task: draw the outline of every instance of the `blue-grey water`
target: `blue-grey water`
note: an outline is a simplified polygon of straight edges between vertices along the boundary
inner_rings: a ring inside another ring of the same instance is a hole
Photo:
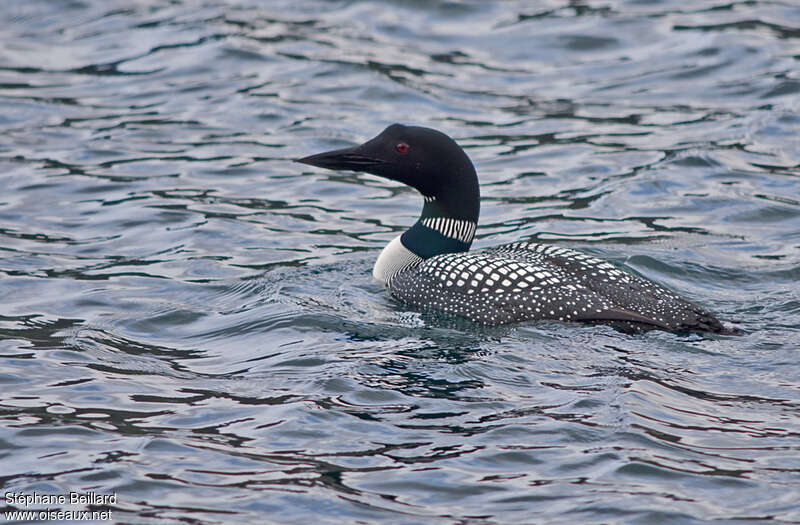
[[[54,507],[110,511],[120,523],[453,523],[466,524],[573,523],[800,523],[800,5],[795,0],[371,1],[276,0],[3,0],[0,16],[0,485],[3,494],[117,494],[115,504]],[[480,172],[483,205],[475,247],[532,238],[586,251],[673,288],[744,332],[741,336],[653,333],[629,336],[604,327],[535,323],[488,329],[414,312],[392,301],[371,276],[371,265],[384,245],[415,220],[423,202],[413,191],[370,175],[328,172],[293,163],[293,158],[364,141],[394,121],[438,128],[458,139]],[[36,509],[4,499],[1,511]]]

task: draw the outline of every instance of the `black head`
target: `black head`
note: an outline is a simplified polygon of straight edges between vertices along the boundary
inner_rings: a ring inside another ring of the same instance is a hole
[[[366,172],[400,182],[416,189],[426,197],[433,197],[449,217],[477,220],[479,204],[479,194],[477,176],[471,161],[461,147],[447,135],[430,128],[393,124],[374,138],[358,146],[330,151],[298,159],[297,162],[328,169]]]

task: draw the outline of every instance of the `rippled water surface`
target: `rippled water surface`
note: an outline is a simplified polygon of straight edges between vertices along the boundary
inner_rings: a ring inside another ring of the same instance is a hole
[[[4,491],[117,493],[113,520],[128,523],[677,523],[742,522],[800,523],[800,7],[795,1],[667,0],[425,1],[4,0],[0,18],[0,483]],[[454,136],[472,156],[481,178],[483,206],[476,247],[531,237],[588,251],[675,289],[745,332],[739,337],[654,333],[630,336],[608,328],[542,323],[487,329],[413,312],[392,301],[369,274],[381,247],[416,219],[422,200],[409,189],[369,175],[327,172],[290,162],[293,158],[365,140],[395,121],[436,127]]]

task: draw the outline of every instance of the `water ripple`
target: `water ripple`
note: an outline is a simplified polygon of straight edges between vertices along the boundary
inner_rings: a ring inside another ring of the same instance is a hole
[[[453,523],[799,522],[800,434],[796,348],[800,337],[800,158],[797,56],[799,8],[787,1],[625,2],[352,2],[215,0],[84,3],[13,0],[0,12],[0,165],[4,173],[0,207],[0,480],[6,491],[117,493],[113,520],[146,523],[332,522]],[[308,172],[290,160],[317,151],[359,143],[394,121],[433,126],[457,137],[479,169],[484,205],[476,242],[479,247],[530,237],[582,249],[676,289],[744,330],[740,337],[656,334],[631,337],[606,328],[544,323],[490,329],[402,308],[369,275],[378,250],[415,220],[421,203],[411,190],[366,174]]]

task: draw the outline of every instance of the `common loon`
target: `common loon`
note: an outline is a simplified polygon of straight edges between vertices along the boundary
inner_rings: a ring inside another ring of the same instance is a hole
[[[599,258],[557,246],[523,241],[469,252],[478,221],[480,204],[478,177],[472,163],[462,148],[449,136],[430,128],[392,124],[374,138],[358,146],[330,151],[297,159],[301,163],[334,170],[362,171],[403,183],[419,191],[425,199],[421,216],[411,228],[392,240],[382,251],[373,269],[373,276],[385,285],[394,298],[412,307],[455,315],[483,325],[497,325],[529,320],[559,320],[611,325],[626,332],[660,329],[670,331],[727,332],[726,328],[708,311],[653,282],[617,268]]]

